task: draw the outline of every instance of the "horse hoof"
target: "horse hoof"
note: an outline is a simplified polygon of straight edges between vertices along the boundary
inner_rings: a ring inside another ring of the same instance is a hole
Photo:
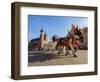
[[[76,53],[76,50],[73,52]]]
[[[70,53],[66,53],[66,57],[68,55],[70,55]]]
[[[57,53],[60,54],[60,52]]]
[[[74,57],[77,57],[75,54]]]
[[[69,51],[68,54],[70,54]]]

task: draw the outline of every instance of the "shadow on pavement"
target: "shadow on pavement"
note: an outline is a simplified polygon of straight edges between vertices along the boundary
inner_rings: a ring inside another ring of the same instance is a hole
[[[68,56],[64,55],[60,55],[52,54],[29,54],[28,57],[28,62],[35,62],[40,61],[40,62],[48,60],[54,59],[67,58],[72,58],[74,56],[72,55]]]

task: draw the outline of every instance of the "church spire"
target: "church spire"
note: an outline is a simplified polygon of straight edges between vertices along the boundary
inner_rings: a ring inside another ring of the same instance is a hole
[[[43,29],[41,29],[40,32],[43,32]]]
[[[42,25],[40,32],[45,32],[43,30],[43,26]]]

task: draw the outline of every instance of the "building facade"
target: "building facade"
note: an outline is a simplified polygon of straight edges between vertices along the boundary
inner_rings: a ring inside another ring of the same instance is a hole
[[[48,39],[47,35],[43,30],[43,29],[40,30],[40,34],[39,38],[32,39],[29,43],[28,47],[29,51],[35,50],[39,50],[43,49],[44,45],[48,44]]]

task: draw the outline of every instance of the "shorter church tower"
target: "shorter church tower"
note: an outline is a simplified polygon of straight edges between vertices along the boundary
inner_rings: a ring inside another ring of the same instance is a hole
[[[45,32],[44,37],[45,44],[48,44],[48,40],[47,35]]]

